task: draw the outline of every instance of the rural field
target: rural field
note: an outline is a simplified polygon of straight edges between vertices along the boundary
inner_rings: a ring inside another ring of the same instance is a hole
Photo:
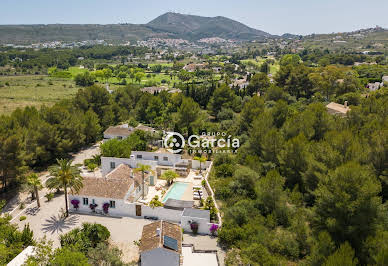
[[[27,106],[32,106],[39,107],[43,105],[52,105],[56,102],[70,97],[75,95],[79,88],[75,84],[73,80],[69,79],[64,79],[52,78],[42,75],[31,75],[27,76],[0,76],[0,114],[9,114],[18,108],[21,108]]]

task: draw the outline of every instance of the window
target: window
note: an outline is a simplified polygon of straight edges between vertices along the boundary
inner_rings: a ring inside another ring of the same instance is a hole
[[[124,138],[122,136],[118,136],[117,138],[118,140],[122,140]]]
[[[155,161],[159,160],[159,157],[158,156],[154,156],[154,160],[157,160]]]
[[[92,199],[92,204],[95,205],[95,199]]]
[[[137,155],[137,159],[142,159],[142,155]]]
[[[88,205],[88,198],[83,198],[83,205]]]
[[[115,201],[110,201],[110,208],[115,208]]]
[[[113,169],[115,168],[115,162],[110,162],[110,166],[112,170]]]
[[[168,157],[163,157],[164,162],[165,161],[168,161]]]

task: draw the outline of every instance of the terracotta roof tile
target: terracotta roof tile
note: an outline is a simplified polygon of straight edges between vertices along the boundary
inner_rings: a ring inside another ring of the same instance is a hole
[[[117,199],[123,199],[128,192],[133,183],[135,188],[142,184],[142,174],[138,172],[133,171],[129,166],[124,164],[121,164],[111,172],[105,177],[101,178],[85,177],[83,180],[83,186],[79,192],[74,194],[78,195]]]
[[[118,126],[114,127],[112,126],[110,127],[104,131],[104,135],[112,135],[123,136],[127,136],[131,135],[134,131],[132,127],[126,128]]]
[[[177,252],[181,254],[182,250],[182,232],[181,227],[177,224],[172,223],[165,221],[158,221],[144,226],[143,229],[140,248],[140,252],[143,252],[157,248],[164,248],[174,252]],[[163,241],[164,235],[174,239],[178,241],[178,251],[172,250],[163,246]],[[159,228],[161,232],[159,236],[157,234],[157,228]]]

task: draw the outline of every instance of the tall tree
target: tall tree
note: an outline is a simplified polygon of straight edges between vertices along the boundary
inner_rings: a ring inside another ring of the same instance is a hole
[[[46,181],[46,186],[49,188],[62,188],[64,189],[66,209],[66,217],[69,215],[68,210],[68,197],[67,193],[69,188],[73,192],[77,192],[81,189],[83,185],[82,181],[83,179],[80,174],[80,170],[76,166],[72,166],[72,161],[65,159],[57,159],[57,164],[49,169],[50,173],[52,177]]]
[[[145,174],[149,172],[151,172],[151,166],[142,164],[138,164],[136,169],[134,170],[137,172],[141,172],[142,174],[142,197],[144,200],[145,196]]]
[[[40,206],[39,192],[39,188],[40,189],[43,187],[40,180],[38,175],[34,173],[31,173],[27,178],[27,184],[33,188],[35,197],[37,202],[37,205],[40,209],[41,204]]]
[[[356,163],[351,162],[339,167],[320,182],[315,192],[316,199],[316,203],[314,207],[315,213],[312,225],[314,229],[318,231],[325,230],[329,233],[334,241],[338,244],[348,241],[359,255],[362,248],[362,244],[368,236],[374,235],[377,227],[381,222],[382,201],[378,195],[381,191],[381,187],[375,176],[370,171],[367,167],[363,167]]]

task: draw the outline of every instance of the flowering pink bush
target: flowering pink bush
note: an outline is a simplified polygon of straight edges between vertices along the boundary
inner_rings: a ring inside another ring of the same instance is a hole
[[[190,225],[190,227],[193,233],[196,234],[198,233],[198,226],[199,228],[198,223],[194,222],[193,221]]]
[[[220,226],[216,224],[212,224],[209,230],[210,230],[211,234],[214,236],[217,231],[219,227]]]
[[[71,203],[75,209],[78,209],[79,207],[79,203],[81,202],[77,199],[73,199],[72,201],[71,199]]]
[[[104,213],[107,214],[109,209],[110,205],[109,203],[104,203],[103,208]]]

